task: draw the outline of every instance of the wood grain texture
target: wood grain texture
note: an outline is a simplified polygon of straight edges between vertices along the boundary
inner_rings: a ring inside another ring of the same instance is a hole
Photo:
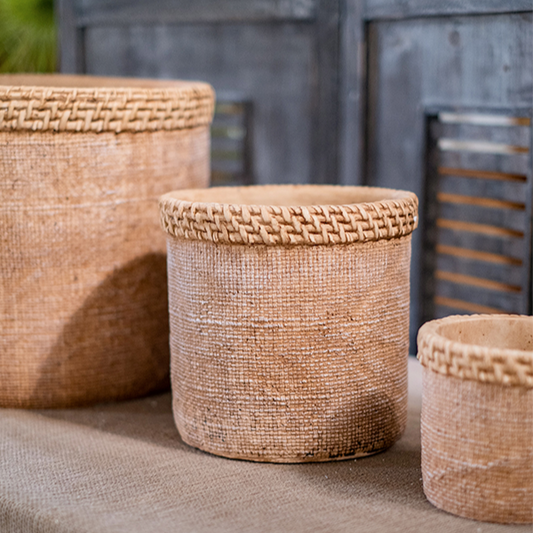
[[[452,111],[504,109],[518,111],[531,110],[533,99],[533,19],[531,12],[498,16],[441,16],[396,20],[381,20],[369,23],[368,115],[367,138],[367,182],[372,185],[401,187],[414,191],[421,200],[421,214],[426,213],[425,190],[432,184],[424,184],[427,170],[425,163],[428,142],[426,134],[428,116],[436,109]],[[486,170],[501,174],[527,176],[518,198],[513,193],[508,200],[526,204],[521,218],[499,210],[486,218],[479,207],[467,206],[461,212],[472,214],[463,221],[455,216],[441,216],[457,224],[508,227],[513,234],[510,240],[485,247],[492,239],[486,234],[450,230],[442,244],[461,246],[480,251],[520,258],[526,266],[530,264],[531,160],[529,153],[510,157],[506,155],[447,152],[436,166]],[[423,292],[419,269],[424,257],[421,246],[422,235],[429,229],[434,240],[436,228],[427,227],[427,220],[423,214],[418,232],[413,236],[412,306],[411,313],[412,350],[414,345],[414,335],[422,318],[417,305]],[[493,294],[482,295],[472,288],[473,301],[485,306],[508,310],[514,307],[528,313],[530,298],[503,301]],[[455,284],[439,280],[439,293],[442,297],[470,300]],[[453,131],[472,131],[482,126],[449,124]],[[524,277],[520,285],[528,288],[532,267],[523,267]],[[492,197],[491,190],[486,184],[473,196]],[[519,133],[520,146],[530,146],[531,139]],[[377,6],[385,3],[373,2],[367,9],[366,17]],[[446,193],[469,194],[468,188],[457,191],[450,189]],[[482,180],[472,177],[463,181],[478,182]],[[442,14],[446,14],[446,4],[440,4]],[[519,244],[514,234],[525,237]],[[494,140],[502,143],[505,135],[500,129],[501,139]],[[457,209],[451,204],[446,207],[449,212]]]
[[[338,97],[339,73],[339,0],[323,0],[319,3],[318,12],[317,37],[315,44],[315,64],[313,70],[313,79],[315,100],[312,104],[315,134],[313,138],[312,157],[313,171],[310,179],[316,183],[337,183],[338,165],[339,103]]]
[[[64,67],[91,73],[162,78],[207,79],[214,87],[220,99],[249,102],[253,111],[247,141],[249,157],[246,164],[256,183],[334,183],[338,182],[339,138],[340,22],[341,0],[255,0],[206,0],[178,2],[169,0],[119,2],[110,0],[75,0],[68,7],[72,16],[64,23],[70,30],[62,39],[64,49],[74,48],[84,61],[76,63],[71,57]],[[73,34],[81,37],[73,42]]]
[[[339,172],[338,177],[339,183],[347,185],[361,185],[364,181],[364,174],[366,114],[366,98],[367,50],[365,24],[363,17],[364,7],[363,2],[350,0],[341,2],[340,47],[339,100]]]
[[[314,29],[312,25],[268,23],[259,25],[245,24],[220,24],[214,25],[105,27],[87,29],[87,71],[105,74],[116,72],[121,74],[169,78],[202,79],[210,82],[214,86],[220,101],[250,101],[253,106],[252,156],[254,163],[253,171],[256,183],[283,182],[301,183],[308,182],[313,171],[312,140],[314,133],[312,116],[309,112],[316,98],[316,87],[308,83],[316,62],[314,51]],[[107,51],[111,45],[113,54]]]
[[[396,19],[436,16],[470,15],[527,12],[531,12],[533,8],[530,0],[515,0],[511,2],[504,0],[392,0],[369,0],[366,7],[365,16],[367,20],[398,18]]]
[[[78,13],[75,2],[68,0],[56,0],[55,5],[55,14],[58,31],[58,65],[61,72],[70,74],[81,73],[85,72],[84,63],[84,44],[83,31],[78,25]]]
[[[316,9],[317,0],[225,0],[221,1],[203,0],[152,0],[148,3],[144,0],[128,0],[128,2],[118,2],[114,0],[78,0],[76,3],[78,7],[77,25],[84,27],[108,25],[128,26],[141,23],[145,24],[210,23],[246,22],[263,22],[275,20],[296,21],[310,21],[316,17]]]

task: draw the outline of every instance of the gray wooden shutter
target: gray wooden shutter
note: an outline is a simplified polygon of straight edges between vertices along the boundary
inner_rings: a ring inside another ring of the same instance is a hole
[[[99,74],[205,79],[214,85],[220,102],[213,132],[213,176],[216,183],[312,182],[362,184],[413,190],[421,200],[420,226],[413,238],[411,309],[411,351],[416,350],[416,333],[422,321],[451,312],[498,311],[532,313],[531,208],[531,123],[502,125],[501,116],[530,121],[533,104],[533,7],[531,0],[402,0],[186,0],[58,0],[63,71]],[[452,142],[496,144],[529,148],[529,153],[503,154],[460,149]],[[452,115],[492,117],[490,125],[448,120]],[[465,230],[465,224],[478,224],[500,229],[501,235]]]
[[[212,83],[221,103],[214,127],[214,181],[218,183],[276,183],[337,182],[338,160],[339,96],[339,23],[340,0],[197,0],[193,1],[167,0],[58,0],[61,37],[61,68],[63,72],[80,72],[99,75],[119,75],[164,78],[198,79]],[[240,110],[245,135],[239,140],[221,131],[231,118],[226,112],[231,109]]]
[[[531,125],[529,121],[533,104],[533,16],[531,4],[498,2],[443,2],[415,0],[400,3],[387,0],[369,0],[364,14],[368,55],[366,134],[367,139],[365,180],[368,184],[409,189],[417,193],[420,199],[421,222],[413,240],[411,310],[411,350],[415,352],[417,329],[424,320],[450,313],[466,313],[484,310],[531,313]],[[489,226],[506,233],[499,236],[487,234]],[[468,116],[478,114],[478,124],[467,120]],[[473,231],[472,223],[487,227]],[[466,169],[468,176],[459,175],[460,169]]]
[[[498,111],[464,109],[460,112],[442,111],[428,118],[429,140],[427,148],[428,170],[426,177],[425,219],[426,225],[423,259],[424,300],[423,319],[445,316],[452,313],[529,313],[529,294],[531,245],[531,174],[530,169],[531,119],[518,110]]]

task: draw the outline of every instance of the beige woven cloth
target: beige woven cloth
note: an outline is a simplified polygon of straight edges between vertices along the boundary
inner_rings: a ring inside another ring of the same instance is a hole
[[[337,462],[294,465],[263,464],[224,459],[190,448],[181,441],[173,423],[169,394],[135,401],[74,410],[38,411],[0,410],[0,532],[5,533],[236,533],[242,532],[347,533],[416,533],[508,533],[512,532],[531,533],[531,526],[504,526],[463,519],[438,510],[425,499],[421,485],[419,424],[420,406],[420,366],[412,357],[409,366],[410,390],[407,428],[403,437],[387,452],[362,459]]]

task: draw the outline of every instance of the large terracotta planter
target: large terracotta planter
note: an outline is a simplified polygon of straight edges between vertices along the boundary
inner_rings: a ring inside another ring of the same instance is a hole
[[[208,85],[200,83],[60,76],[0,76],[0,376],[0,407],[56,407],[135,397],[168,386],[168,323],[166,290],[165,243],[157,224],[157,196],[173,188],[207,186],[209,177],[209,126],[213,109],[213,91]]]

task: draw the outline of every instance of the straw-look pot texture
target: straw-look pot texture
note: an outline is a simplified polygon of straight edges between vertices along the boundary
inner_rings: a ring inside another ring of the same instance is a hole
[[[422,444],[422,468],[424,492],[431,503],[440,509],[468,518],[499,523],[533,523],[533,317],[509,315],[474,315],[470,316],[453,316],[429,322],[420,329],[418,337],[418,357],[423,366],[423,389],[421,422]]]
[[[178,191],[163,196],[160,201],[162,224],[167,233],[171,338],[171,371],[174,419],[186,443],[217,455],[257,461],[288,462],[324,461],[372,454],[390,447],[402,434],[406,421],[409,302],[409,269],[412,232],[417,222],[417,196],[401,191],[356,187],[293,185]]]
[[[209,128],[215,100],[210,86],[202,83],[100,78],[54,75],[50,76],[0,76],[0,332],[0,406],[27,407],[59,407],[130,398],[169,386],[168,326],[165,241],[158,226],[157,197],[174,188],[207,186],[209,177]]]

